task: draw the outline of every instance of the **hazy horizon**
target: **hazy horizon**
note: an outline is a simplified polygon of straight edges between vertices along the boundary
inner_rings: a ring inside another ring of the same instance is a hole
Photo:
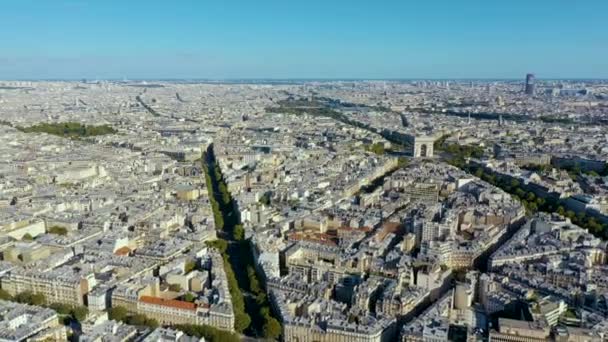
[[[523,77],[517,78],[136,78],[132,79],[108,78],[89,79],[83,78],[47,78],[0,79],[0,82],[84,82],[90,83],[103,81],[110,82],[194,82],[211,82],[215,83],[248,81],[267,82],[350,82],[402,82],[423,81],[440,82],[438,81],[461,82],[468,82],[472,81],[485,82],[525,82],[525,74]],[[535,77],[536,81],[606,81],[608,78],[545,78]]]

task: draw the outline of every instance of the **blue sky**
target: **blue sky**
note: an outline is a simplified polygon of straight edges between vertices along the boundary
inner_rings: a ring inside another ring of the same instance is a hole
[[[561,0],[377,0],[373,1],[343,0],[249,0],[245,1],[213,0],[0,0],[0,79],[81,78],[282,78],[522,78],[526,72],[534,72],[538,78],[608,78],[608,0],[571,1]]]

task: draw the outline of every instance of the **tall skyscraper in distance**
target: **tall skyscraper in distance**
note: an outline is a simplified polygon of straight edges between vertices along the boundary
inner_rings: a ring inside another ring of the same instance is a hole
[[[526,76],[525,90],[525,94],[530,95],[534,95],[535,91],[535,86],[534,81],[535,83],[535,78],[534,74],[528,73]]]

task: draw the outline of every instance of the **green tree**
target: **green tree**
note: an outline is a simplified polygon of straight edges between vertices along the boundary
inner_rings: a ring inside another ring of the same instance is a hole
[[[378,155],[382,155],[386,153],[385,152],[384,144],[380,143],[375,143],[368,147],[368,149],[369,151],[374,153]]]
[[[135,314],[133,315],[128,317],[127,320],[127,324],[139,326],[145,326],[146,324],[147,317],[145,315],[139,314]]]
[[[197,297],[193,294],[189,292],[184,295],[183,300],[187,302],[193,302],[195,301]]]
[[[65,236],[68,232],[66,228],[61,226],[53,226],[48,229],[48,233],[52,234]]]
[[[0,289],[0,300],[13,300],[12,296],[5,290],[4,289]]]
[[[117,307],[113,307],[108,310],[109,317],[111,320],[122,321],[122,322],[126,321],[128,314],[128,312],[126,308],[119,306],[115,306]]]
[[[264,193],[259,199],[258,202],[261,204],[268,206],[270,203],[270,195],[268,193]]]
[[[265,292],[261,292],[256,295],[256,303],[260,306],[268,306],[269,304],[267,301],[267,296]]]
[[[44,295],[39,293],[33,293],[29,291],[23,291],[25,292],[18,293],[14,298],[15,301],[26,304],[35,305],[39,306],[45,304],[46,300]]]
[[[278,320],[272,317],[268,314],[264,316],[265,320],[264,326],[263,327],[263,331],[264,337],[269,339],[278,340],[282,332],[282,328],[280,322],[279,324]]]
[[[226,241],[222,239],[215,239],[217,240],[207,241],[206,244],[207,246],[217,249],[221,254],[225,254],[227,250],[228,245],[227,241]]]
[[[530,202],[535,201],[536,199],[536,197],[534,193],[530,192],[529,191],[526,197],[526,199]]]
[[[603,228],[602,224],[598,223],[595,218],[592,217],[591,219],[590,217],[586,224],[591,233],[597,236],[598,234],[599,236],[602,232]]]
[[[221,199],[223,204],[227,206],[230,202],[231,201],[229,192],[228,191],[226,184],[224,182],[220,182],[219,185],[219,191],[221,195]]]
[[[152,329],[155,329],[159,327],[159,323],[156,319],[150,318],[146,318],[144,324],[146,326]]]
[[[219,213],[216,214],[214,211],[214,219],[215,225],[218,230],[223,230],[224,226],[224,221],[223,216]]]
[[[537,204],[539,207],[543,207],[546,203],[545,199],[541,197],[538,197],[536,200]]]
[[[243,226],[239,224],[238,224],[234,226],[234,240],[239,241],[240,241],[244,240],[245,234],[245,232]]]
[[[187,260],[189,261],[186,261],[184,268],[185,269],[185,273],[189,273],[197,268],[197,264],[196,261],[192,260]]]
[[[74,319],[80,322],[84,321],[88,315],[89,311],[87,307],[83,306],[79,306],[72,308],[70,313]]]
[[[70,305],[61,303],[52,303],[49,307],[54,310],[59,314],[64,315],[70,315],[72,308]]]
[[[46,303],[46,299],[44,295],[40,293],[34,293],[31,298],[31,304],[34,305],[39,305],[37,306],[43,305]]]
[[[235,331],[242,332],[248,328],[251,322],[251,318],[245,311],[245,305],[243,295],[239,287],[236,277],[232,268],[226,257],[224,259],[224,266],[226,273],[228,281],[229,289],[233,302],[233,306],[235,313]]]
[[[242,333],[243,332],[249,327],[251,323],[251,319],[249,315],[244,310],[236,312],[235,317],[235,330]]]
[[[28,127],[15,127],[19,130],[25,133],[45,133],[73,139],[77,139],[81,137],[85,137],[109,134],[113,134],[117,131],[108,125],[92,126],[88,126],[75,122],[67,122],[63,123],[43,123]]]
[[[586,212],[580,212],[576,214],[576,216],[579,222],[585,222],[587,218],[586,214],[584,213]]]
[[[262,288],[260,286],[254,267],[248,264],[247,269],[247,273],[249,281],[250,291],[254,293],[255,294],[261,293],[262,292]]]

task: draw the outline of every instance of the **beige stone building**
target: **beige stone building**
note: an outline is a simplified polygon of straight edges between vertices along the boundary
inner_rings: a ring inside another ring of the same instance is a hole
[[[13,295],[27,291],[45,296],[47,302],[68,304],[70,305],[81,306],[85,304],[84,298],[90,289],[89,283],[95,279],[92,273],[88,274],[68,273],[65,270],[59,269],[49,272],[40,273],[40,271],[32,270],[19,270],[10,272],[6,277],[2,279],[2,289]]]

